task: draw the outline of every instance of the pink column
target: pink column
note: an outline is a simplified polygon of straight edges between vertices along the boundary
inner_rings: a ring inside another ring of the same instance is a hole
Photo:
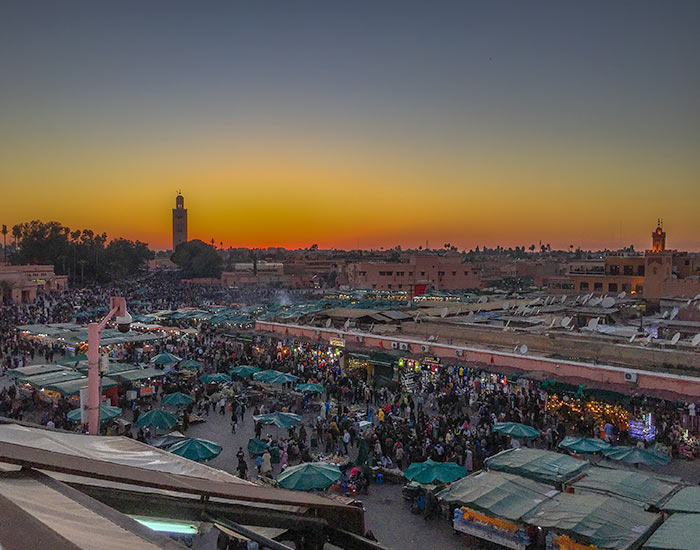
[[[100,392],[99,354],[100,332],[100,327],[98,323],[90,323],[88,327],[88,387],[88,402],[87,406],[88,418],[89,435],[99,435],[99,414]]]

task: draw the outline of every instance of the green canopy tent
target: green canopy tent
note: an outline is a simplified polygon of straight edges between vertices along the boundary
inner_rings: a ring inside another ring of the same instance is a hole
[[[576,493],[591,492],[629,500],[640,506],[658,506],[682,486],[678,483],[660,479],[637,469],[633,471],[618,469],[595,467],[589,469],[585,475],[571,484]]]
[[[566,482],[578,476],[589,468],[590,463],[564,454],[544,450],[521,447],[517,449],[507,449],[491,457],[487,458],[485,462],[488,470],[502,471],[535,480],[545,484]]]
[[[280,428],[289,429],[301,423],[302,417],[299,415],[293,413],[279,412],[275,412],[256,416],[253,417],[255,422],[260,422],[263,424],[272,424]]]
[[[177,363],[181,361],[181,358],[167,352],[164,352],[157,355],[151,359],[151,363],[158,365],[165,365]]]
[[[557,533],[567,534],[580,544],[591,544],[600,549],[630,550],[639,547],[640,543],[651,533],[661,520],[660,515],[644,511],[642,507],[630,506],[628,502],[611,497],[591,494],[575,494],[561,493],[551,499],[545,501],[522,517],[523,522]]]
[[[51,383],[45,386],[46,390],[54,391],[60,393],[65,396],[70,396],[79,394],[81,389],[88,387],[88,378],[85,377],[75,379],[61,382]],[[101,386],[102,390],[110,388],[119,385],[116,381],[107,377],[102,377],[101,382]]]
[[[211,374],[206,374],[201,377],[202,382],[207,384],[216,383],[226,383],[231,381],[231,377],[224,373],[215,373]]]
[[[284,384],[297,381],[298,377],[293,375],[274,370],[266,370],[253,374],[253,378],[255,381],[276,384]]]
[[[71,372],[70,368],[66,366],[62,366],[61,364],[43,364],[39,365],[34,365],[7,370],[7,375],[11,378],[26,378],[34,376],[38,376],[58,372]]]
[[[585,454],[599,452],[610,447],[610,444],[600,439],[592,438],[565,436],[558,446],[559,447],[580,454]]]
[[[458,464],[449,462],[436,462],[429,459],[424,462],[413,463],[404,471],[404,475],[407,479],[421,483],[433,483],[434,481],[447,482],[452,482],[467,475],[466,469]]]
[[[700,514],[700,487],[696,486],[684,487],[679,491],[670,499],[666,503],[663,507],[664,511],[669,512],[674,512],[693,513]],[[700,541],[700,536],[698,538]]]
[[[222,447],[216,443],[204,439],[188,438],[175,443],[167,447],[166,450],[176,455],[198,462],[204,462],[213,459],[221,453]]]
[[[630,464],[644,464],[650,466],[668,465],[671,461],[671,457],[655,451],[628,446],[618,446],[609,448],[602,451],[605,457],[612,460],[624,462]]]
[[[165,375],[165,371],[151,367],[149,368],[136,368],[131,370],[111,373],[110,375],[121,382],[130,382],[148,379],[151,378],[160,377]]]
[[[101,422],[114,419],[122,413],[122,409],[121,408],[103,404],[99,405],[99,421]],[[68,420],[72,422],[81,422],[81,409],[77,408],[70,411],[67,415]]]
[[[199,361],[191,359],[187,359],[182,361],[176,366],[180,369],[189,370],[197,370],[202,369],[203,363]]]
[[[195,399],[189,395],[179,392],[175,392],[167,395],[163,397],[162,402],[163,405],[181,406],[187,406],[191,404]]]
[[[86,354],[77,354],[72,356],[68,356],[63,359],[56,361],[57,364],[67,366],[72,366],[79,362],[83,361],[87,361],[88,359]]]
[[[465,506],[501,518],[513,521],[517,521],[525,514],[540,504],[543,500],[551,498],[560,493],[551,486],[507,473],[492,471],[481,471],[454,482],[438,494],[438,499],[452,505]]]
[[[171,413],[158,409],[154,409],[142,414],[138,417],[137,422],[134,422],[134,426],[139,428],[146,427],[152,427],[158,430],[167,430],[172,428],[178,421],[178,417]]]
[[[54,371],[49,373],[33,375],[34,376],[21,376],[17,377],[18,382],[31,385],[33,387],[38,389],[47,387],[48,385],[77,379],[84,378],[83,374],[74,370],[61,370],[59,371]]]
[[[240,365],[235,367],[230,370],[231,374],[234,374],[240,378],[246,379],[261,371],[262,370],[254,366],[244,365]]]
[[[287,468],[280,474],[276,478],[281,487],[288,489],[300,491],[321,490],[325,489],[342,477],[342,473],[338,466],[322,462],[315,462],[311,463],[304,463]]]
[[[265,442],[259,439],[255,438],[251,438],[248,443],[247,448],[250,455],[255,456],[263,454],[265,450],[269,448],[269,445]]]
[[[322,393],[325,391],[324,386],[314,383],[301,383],[296,386],[296,390],[301,392]]]
[[[501,433],[516,438],[520,438],[535,439],[540,435],[540,431],[533,427],[518,423],[512,422],[498,422],[493,425],[492,432]]]
[[[651,536],[643,546],[643,550],[697,550],[700,546],[700,514],[692,513],[675,513],[666,520]]]

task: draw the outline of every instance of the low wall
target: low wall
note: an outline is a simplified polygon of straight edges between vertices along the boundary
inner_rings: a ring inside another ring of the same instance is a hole
[[[389,351],[400,351],[407,355],[420,354],[440,357],[453,363],[460,361],[482,363],[505,370],[540,371],[552,374],[556,379],[582,381],[596,387],[605,387],[637,394],[650,393],[671,399],[682,398],[700,398],[700,377],[622,367],[606,364],[597,364],[567,360],[562,360],[530,354],[526,355],[446,343],[436,343],[410,336],[388,336],[301,325],[256,321],[256,330],[276,334],[282,337],[294,337],[322,341],[339,338],[344,339],[346,348],[377,348]],[[636,382],[627,381],[631,376]]]

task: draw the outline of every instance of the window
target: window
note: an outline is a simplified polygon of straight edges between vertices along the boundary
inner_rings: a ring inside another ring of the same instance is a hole
[[[377,285],[375,284],[373,284],[372,287],[374,289],[376,289]]]
[[[387,270],[386,275],[389,276],[393,275],[393,271],[388,271]]]
[[[579,288],[582,291],[588,291],[589,289],[589,283],[587,282],[581,282]]]
[[[469,275],[469,272],[468,271],[464,271],[464,275],[467,276]]]
[[[603,283],[601,282],[594,282],[594,292],[602,292],[603,290]]]
[[[402,283],[401,285],[400,283],[398,286],[399,289],[402,289],[403,287]]]
[[[619,275],[620,270],[618,265],[610,265],[609,267],[609,271],[608,271],[610,275]]]
[[[625,265],[623,268],[623,271],[624,275],[633,275],[633,266],[629,265]]]
[[[635,292],[639,294],[643,293],[643,285],[636,285],[635,290]]]
[[[452,274],[452,276],[456,276],[456,271],[453,271]]]
[[[623,283],[622,286],[622,291],[629,293],[631,290],[631,284],[627,283]]]
[[[409,276],[412,277],[413,276],[413,272],[411,272],[413,271],[409,272]]]
[[[618,284],[616,283],[609,283],[608,286],[608,291],[611,292],[617,292],[618,290]]]
[[[444,276],[445,272],[443,271],[438,271],[438,276],[440,277]]]
[[[425,272],[421,272],[421,276],[425,276]]]
[[[637,274],[640,276],[644,276],[645,272],[645,268],[643,265],[639,265],[637,269]]]
[[[401,271],[397,271],[396,274],[398,276],[404,276],[405,274],[405,272]]]
[[[388,289],[392,289],[392,284],[388,284]]]

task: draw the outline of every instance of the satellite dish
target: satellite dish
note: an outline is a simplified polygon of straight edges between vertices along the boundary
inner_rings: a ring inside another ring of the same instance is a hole
[[[518,345],[516,344],[513,351],[514,353],[518,351]]]
[[[502,309],[506,310],[509,309],[509,305],[510,305],[508,301],[507,301],[502,304]]]
[[[567,298],[568,298],[567,295],[562,295],[560,300],[560,304],[561,302],[562,304],[566,302]]]
[[[700,333],[694,336],[691,342],[692,346],[696,347],[700,345]]]
[[[700,300],[700,293],[696,295],[693,299],[693,301]]]
[[[561,321],[561,327],[564,328],[568,327],[571,322],[572,319],[569,317],[564,317]]]
[[[441,318],[445,318],[448,314],[449,311],[447,307],[446,307],[441,310]]]
[[[635,341],[637,334],[633,334],[629,340],[629,343],[633,343]]]
[[[669,320],[673,320],[677,316],[679,309],[676,307],[675,306],[669,317]]]
[[[671,339],[671,345],[676,345],[680,339],[681,337],[681,336],[680,332],[676,332]]]
[[[350,325],[350,319],[347,319],[345,323],[344,324],[344,330],[346,330],[347,331]]]
[[[602,301],[602,307],[605,308],[610,308],[614,306],[616,302],[614,298],[612,297],[605,297]]]
[[[326,325],[327,328],[331,326],[332,322],[330,318],[328,318],[325,325]]]
[[[590,319],[587,325],[587,328],[594,331],[597,330],[598,324],[599,321],[597,317],[596,318]]]
[[[585,305],[588,301],[590,297],[588,294],[584,296],[582,301],[581,304],[581,305]]]
[[[669,313],[667,309],[666,312],[665,310],[662,316],[662,319],[666,319],[667,318]]]
[[[519,350],[521,354],[525,355],[528,351],[528,346],[524,344],[520,346]]]
[[[617,296],[617,298],[621,300],[625,298],[626,296],[626,291],[621,291]]]

